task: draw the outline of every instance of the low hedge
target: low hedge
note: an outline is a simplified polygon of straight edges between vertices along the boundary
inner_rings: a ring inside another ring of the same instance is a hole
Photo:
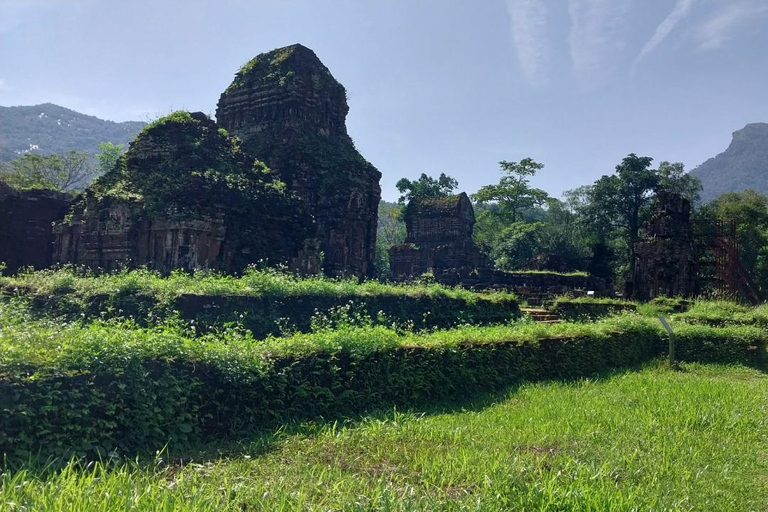
[[[381,326],[320,332],[261,342],[236,332],[190,338],[172,329],[138,329],[128,325],[61,326],[21,321],[4,326],[0,333],[0,452],[22,458],[30,451],[43,455],[94,454],[114,450],[124,453],[149,453],[164,446],[185,447],[215,436],[233,436],[290,421],[345,416],[385,407],[412,407],[465,398],[523,381],[587,376],[611,368],[628,367],[664,354],[667,339],[658,325],[646,318],[623,316],[588,325],[566,324],[548,326],[524,324],[483,328],[467,327],[434,333],[402,335]],[[678,330],[678,355],[683,360],[761,363],[767,337],[762,330],[745,327],[722,329],[688,325]]]
[[[676,320],[688,323],[714,326],[745,325],[760,326],[764,328],[768,327],[768,305],[763,305],[756,307],[751,307],[739,303],[727,301],[697,301],[684,312],[673,316]]]
[[[235,323],[249,330],[258,338],[290,332],[309,332],[315,322],[342,322],[361,318],[384,325],[406,326],[410,328],[443,329],[465,324],[488,325],[507,322],[520,317],[519,305],[514,295],[506,293],[478,293],[435,286],[401,286],[370,283],[350,288],[345,281],[330,281],[319,278],[304,279],[279,275],[262,275],[255,271],[245,277],[205,276],[200,279],[208,284],[196,287],[190,276],[175,276],[164,278],[140,271],[97,278],[78,278],[59,272],[46,279],[43,273],[0,279],[0,300],[23,302],[36,316],[77,320],[132,318],[146,326],[161,324],[175,317],[195,322],[199,332],[216,330]],[[270,288],[247,286],[242,283],[258,279],[269,282]],[[284,290],[274,282],[285,278]],[[61,286],[52,286],[50,281],[61,280]],[[98,279],[113,283],[111,289]],[[178,289],[171,286],[174,280],[178,281]]]
[[[561,299],[556,300],[551,310],[564,320],[573,321],[591,321],[595,320],[623,312],[633,312],[637,311],[637,305],[633,303],[625,301],[600,299],[593,300],[583,299]]]

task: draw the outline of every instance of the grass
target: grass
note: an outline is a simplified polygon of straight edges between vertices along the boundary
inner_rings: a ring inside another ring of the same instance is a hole
[[[767,419],[768,379],[763,373],[741,367],[687,365],[682,372],[672,372],[652,363],[640,371],[619,372],[600,379],[522,385],[499,396],[492,403],[468,404],[448,411],[404,412],[393,411],[346,424],[306,424],[234,446],[211,445],[208,452],[179,460],[180,454],[164,454],[150,463],[130,462],[96,463],[85,467],[74,462],[59,471],[36,467],[6,468],[1,476],[0,502],[9,511],[110,510],[520,510],[764,510],[768,499],[765,477],[768,465]]]
[[[768,304],[752,307],[730,301],[716,300],[696,301],[687,311],[675,316],[679,320],[691,323],[698,323],[712,325],[749,325],[768,326]]]

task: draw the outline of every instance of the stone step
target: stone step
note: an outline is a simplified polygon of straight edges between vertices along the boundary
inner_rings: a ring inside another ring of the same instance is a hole
[[[529,315],[534,322],[541,323],[559,323],[563,321],[558,315],[551,312],[545,309],[529,308],[521,308],[521,312]]]

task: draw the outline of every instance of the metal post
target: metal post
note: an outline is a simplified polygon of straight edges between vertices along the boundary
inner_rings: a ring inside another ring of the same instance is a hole
[[[667,332],[669,337],[669,363],[670,367],[674,368],[676,367],[675,356],[675,336],[673,331],[664,317],[660,315],[658,318]]]

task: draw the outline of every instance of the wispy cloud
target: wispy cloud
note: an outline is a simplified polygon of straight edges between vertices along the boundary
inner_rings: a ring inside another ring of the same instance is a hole
[[[632,73],[634,74],[639,63],[659,46],[669,35],[682,20],[688,15],[696,0],[678,0],[670,14],[659,24],[654,33],[644,46],[635,61],[632,68]]]
[[[736,28],[745,23],[756,19],[768,13],[768,6],[763,2],[749,2],[731,3],[719,11],[695,29],[694,34],[701,50],[712,50],[722,47],[727,40],[731,38]]]
[[[538,86],[546,85],[548,81],[548,71],[550,63],[550,50],[547,35],[547,22],[548,12],[544,2],[537,0],[507,0],[507,9],[510,16],[512,35],[522,70],[526,79],[531,85]]]
[[[571,21],[569,40],[571,58],[576,72],[582,74],[592,74],[600,70],[610,61],[611,57],[620,51],[624,45],[624,40],[621,29],[626,21],[629,4],[629,0],[568,0],[568,9]]]

